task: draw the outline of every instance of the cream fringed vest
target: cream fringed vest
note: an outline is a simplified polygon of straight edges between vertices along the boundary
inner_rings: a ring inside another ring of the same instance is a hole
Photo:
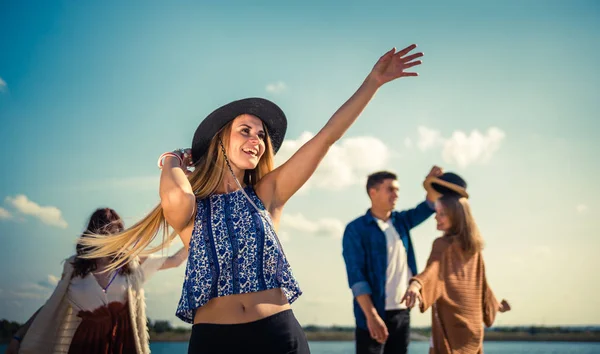
[[[54,292],[41,309],[24,337],[19,350],[19,354],[67,354],[73,337],[81,321],[73,311],[66,297],[67,292],[73,272],[72,263],[74,255],[65,261],[62,276]],[[127,277],[128,285],[127,295],[131,322],[137,354],[150,354],[149,339],[147,324],[145,298],[142,284],[144,280],[139,264],[139,258],[136,257],[129,265],[132,271]]]

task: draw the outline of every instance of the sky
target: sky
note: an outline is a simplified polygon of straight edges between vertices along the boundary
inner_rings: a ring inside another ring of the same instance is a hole
[[[352,300],[342,257],[341,237],[346,224],[367,211],[369,203],[364,186],[368,174],[382,169],[397,172],[401,188],[397,210],[414,207],[424,199],[423,180],[433,164],[466,178],[473,211],[487,246],[483,250],[489,282],[498,299],[506,298],[514,310],[498,316],[495,325],[597,325],[600,318],[599,278],[594,269],[600,269],[598,226],[600,218],[598,175],[600,88],[600,5],[594,1],[477,1],[401,3],[397,1],[289,2],[261,1],[251,5],[242,1],[206,5],[199,2],[146,0],[126,2],[0,1],[0,148],[4,155],[0,186],[0,318],[24,322],[52,293],[62,269],[62,260],[73,254],[75,242],[96,207],[112,207],[132,226],[159,202],[157,158],[163,152],[190,146],[193,133],[202,119],[218,106],[243,97],[266,97],[281,106],[288,118],[288,132],[276,163],[284,161],[327,122],[336,109],[357,89],[378,58],[392,47],[403,48],[415,42],[424,54],[418,77],[403,78],[382,87],[358,120],[332,148],[310,181],[286,204],[279,234],[303,294],[292,306],[301,324],[353,326]],[[148,317],[186,326],[174,316],[186,267],[159,272],[146,285]],[[419,270],[424,268],[433,240],[440,235],[432,217],[412,231]],[[412,312],[412,326],[430,326],[430,313]],[[182,245],[178,240],[164,254],[174,254]]]

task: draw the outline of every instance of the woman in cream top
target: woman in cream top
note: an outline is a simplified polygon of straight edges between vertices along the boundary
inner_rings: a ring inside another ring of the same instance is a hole
[[[187,257],[187,250],[183,248],[172,256],[157,256],[137,257],[117,270],[106,272],[105,268],[111,259],[85,259],[78,257],[89,251],[78,244],[77,253],[65,261],[62,277],[55,290],[48,300],[15,335],[5,353],[66,353],[70,354],[149,353],[148,337],[145,312],[145,300],[142,286],[156,271],[176,267],[183,263]],[[108,236],[124,229],[123,221],[113,209],[97,209],[92,215],[87,228],[82,237],[89,233],[101,233]]]

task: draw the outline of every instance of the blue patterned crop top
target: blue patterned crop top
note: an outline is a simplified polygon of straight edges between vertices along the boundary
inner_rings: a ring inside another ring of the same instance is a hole
[[[214,195],[197,201],[197,211],[189,247],[189,253],[186,273],[181,296],[176,313],[177,318],[192,324],[196,309],[204,305],[212,298],[229,295],[248,293],[277,288],[282,289],[289,303],[295,301],[302,293],[292,273],[291,268],[279,243],[268,213],[260,214],[248,200],[241,189],[230,193]],[[260,210],[266,209],[250,185],[243,190]],[[269,218],[268,223],[263,217]]]

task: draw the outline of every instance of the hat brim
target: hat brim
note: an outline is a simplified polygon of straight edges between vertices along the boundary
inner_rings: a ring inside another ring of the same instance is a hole
[[[281,108],[274,103],[268,100],[260,98],[248,98],[240,100],[234,101],[218,108],[207,116],[200,124],[196,130],[192,143],[192,154],[193,162],[195,163],[206,154],[213,138],[222,128],[237,117],[243,114],[249,114],[258,117],[265,125],[271,142],[274,153],[278,151],[284,140],[287,128],[287,119]]]
[[[444,194],[453,193],[465,198],[469,198],[469,195],[465,188],[449,182],[442,180],[437,177],[427,177],[423,184],[428,194],[432,196],[436,200]]]

